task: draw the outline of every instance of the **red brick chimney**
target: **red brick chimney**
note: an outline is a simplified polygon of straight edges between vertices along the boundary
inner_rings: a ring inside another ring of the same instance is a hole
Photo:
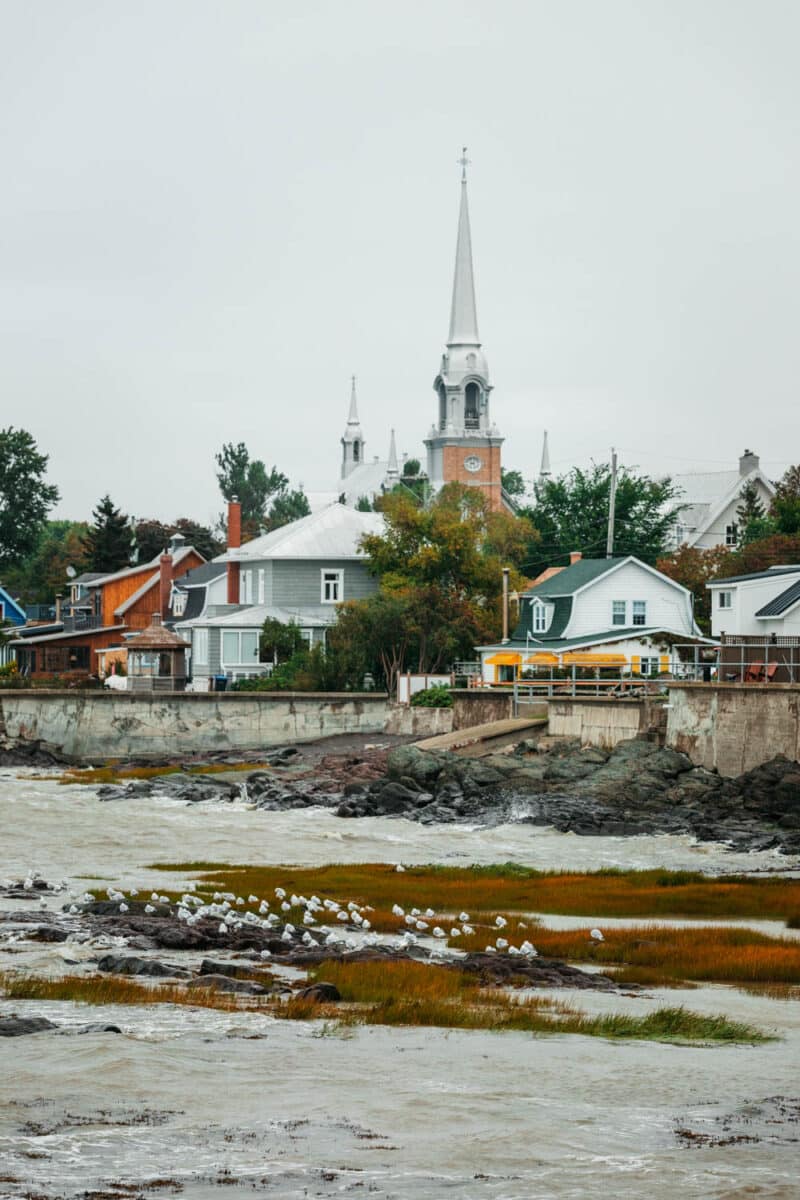
[[[233,498],[228,504],[228,531],[227,546],[228,550],[238,549],[241,545],[241,503]],[[228,561],[227,566],[227,604],[238,604],[240,600],[240,563]]]
[[[162,620],[166,620],[169,615],[170,600],[173,576],[173,559],[171,553],[163,553],[160,557],[159,606]]]
[[[574,565],[582,559],[582,552],[576,551],[570,552],[570,565]]]

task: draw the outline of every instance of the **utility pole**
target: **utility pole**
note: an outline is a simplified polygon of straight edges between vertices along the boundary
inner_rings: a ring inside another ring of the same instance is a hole
[[[510,568],[504,567],[502,570],[502,642],[505,643],[509,641],[509,584]]]
[[[614,542],[615,510],[615,505],[617,485],[617,455],[616,450],[612,447],[611,456],[611,471],[609,501],[607,541],[606,552],[606,558],[613,558]]]

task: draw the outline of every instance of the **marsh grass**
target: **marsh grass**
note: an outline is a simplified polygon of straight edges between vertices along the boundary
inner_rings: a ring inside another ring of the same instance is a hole
[[[479,914],[556,913],[592,917],[694,918],[703,919],[748,918],[794,919],[800,911],[800,879],[734,877],[717,879],[690,872],[649,871],[541,872],[512,864],[462,868],[428,866],[408,867],[400,874],[389,864],[335,864],[314,868],[273,867],[202,862],[151,864],[154,869],[201,876],[208,890],[228,890],[244,896],[252,894],[271,899],[277,886],[302,894],[372,905],[375,910],[374,928],[389,932],[403,924],[391,911],[392,906],[433,908],[437,914],[456,914],[463,909],[476,919]]]
[[[662,1008],[641,1018],[624,1014],[587,1015],[567,1004],[546,997],[516,998],[501,990],[479,988],[474,979],[459,971],[416,963],[354,963],[326,962],[314,974],[339,987],[344,1002],[328,1005],[297,996],[284,1003],[268,997],[246,997],[204,989],[162,984],[148,986],[128,979],[73,976],[51,979],[0,974],[0,993],[7,999],[72,1002],[93,1005],[135,1005],[170,1004],[232,1012],[241,1011],[262,1012],[283,1020],[323,1021],[322,1029],[345,1036],[347,1029],[360,1025],[408,1026],[471,1030],[505,1031],[690,1042],[761,1042],[770,1039],[755,1027],[730,1021],[723,1016],[704,1016],[679,1008]]]
[[[92,1005],[136,1005],[169,1004],[216,1009],[226,1011],[249,1010],[261,1007],[262,997],[249,997],[216,991],[212,988],[186,988],[178,984],[156,984],[152,986],[117,977],[67,976],[52,979],[5,973],[0,975],[0,993],[7,999],[51,1001],[68,1001]]]
[[[128,780],[145,780],[182,773],[192,775],[211,775],[236,772],[248,773],[273,769],[271,764],[246,763],[230,764],[185,765],[122,767],[111,762],[102,767],[94,768],[69,768],[59,775],[45,775],[32,777],[40,780],[56,782],[65,785],[84,785],[97,786],[117,783]]]

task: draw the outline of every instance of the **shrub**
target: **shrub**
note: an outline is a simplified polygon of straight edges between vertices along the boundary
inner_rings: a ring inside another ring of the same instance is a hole
[[[436,684],[414,694],[410,700],[411,706],[435,708],[451,708],[453,704],[453,698],[448,685]]]

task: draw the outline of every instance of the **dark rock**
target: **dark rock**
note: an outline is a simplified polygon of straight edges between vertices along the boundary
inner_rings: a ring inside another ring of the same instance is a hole
[[[303,999],[310,999],[321,1003],[336,1002],[340,1001],[342,997],[339,990],[336,986],[328,982],[320,981],[300,990],[297,994],[298,998]]]
[[[389,781],[373,798],[374,811],[383,814],[394,814],[404,812],[411,808],[416,807],[417,791],[410,789],[399,782]]]
[[[232,978],[239,978],[252,979],[253,967],[249,965],[220,962],[208,959],[202,959],[199,969],[200,975],[223,975]],[[281,942],[281,946],[285,945]]]
[[[161,977],[186,977],[189,973],[181,968],[149,959],[140,958],[135,956],[125,956],[111,954],[103,956],[96,965],[101,972],[132,976]]]
[[[403,776],[409,776],[423,786],[427,787],[436,780],[442,768],[442,760],[440,756],[420,749],[413,745],[403,745],[393,748],[387,759],[389,777],[399,780]]]
[[[37,1017],[19,1017],[12,1015],[6,1017],[0,1016],[0,1037],[8,1037],[23,1036],[57,1028],[55,1024],[45,1018]]]
[[[265,994],[267,990],[262,986],[252,981],[234,978],[221,974],[205,974],[190,980],[186,986],[190,988],[205,988],[223,992],[240,993],[256,995]]]
[[[91,1024],[81,1027],[73,1031],[63,1031],[66,1032],[73,1032],[78,1035],[89,1034],[108,1033],[121,1034],[122,1030],[119,1026],[109,1023],[91,1023]]]
[[[69,935],[69,931],[57,926],[46,925],[40,926],[29,935],[31,940],[50,943],[58,943],[66,941]]]

